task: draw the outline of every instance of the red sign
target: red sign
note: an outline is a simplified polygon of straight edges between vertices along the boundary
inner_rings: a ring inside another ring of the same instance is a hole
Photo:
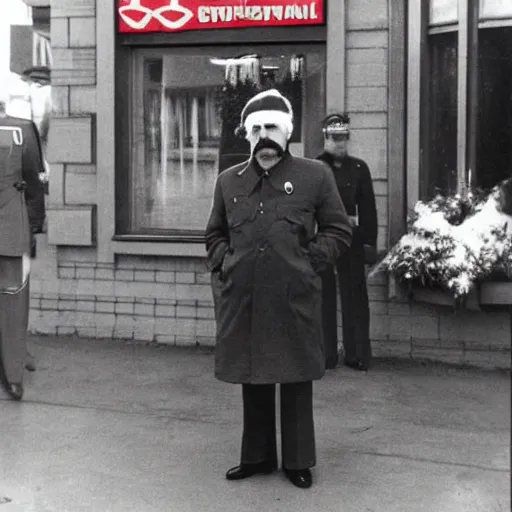
[[[309,25],[318,25],[324,23],[324,0],[118,0],[119,33],[174,32],[196,30],[272,26]]]

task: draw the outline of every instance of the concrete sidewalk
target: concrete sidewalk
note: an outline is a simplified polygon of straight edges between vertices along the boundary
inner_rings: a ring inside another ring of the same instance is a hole
[[[378,362],[368,375],[339,367],[314,385],[318,465],[313,471],[314,485],[310,490],[295,489],[280,472],[267,476],[257,476],[241,482],[227,482],[224,471],[238,463],[241,431],[241,387],[222,383],[213,379],[213,357],[210,352],[109,341],[31,337],[30,349],[36,357],[38,371],[27,375],[24,402],[14,402],[0,395],[0,512],[73,512],[77,511],[162,512],[290,511],[361,512],[502,512],[510,510],[510,374],[457,369],[412,363]]]

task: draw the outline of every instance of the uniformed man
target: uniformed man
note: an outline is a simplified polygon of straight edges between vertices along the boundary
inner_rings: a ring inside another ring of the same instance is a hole
[[[6,99],[3,95],[0,99],[0,380],[12,397],[19,400],[23,395],[23,374],[25,365],[32,366],[32,361],[27,362],[26,334],[28,325],[30,256],[33,251],[33,235],[42,231],[45,217],[44,188],[39,176],[44,172],[44,167],[41,146],[36,126],[32,121],[10,117],[6,113]]]
[[[353,236],[350,250],[339,257],[336,264],[341,300],[343,345],[344,349],[344,364],[355,369],[366,371],[371,363],[371,349],[369,329],[370,319],[365,265],[376,263],[377,219],[376,205],[371,175],[367,164],[362,160],[349,155],[347,149],[350,134],[349,129],[349,117],[345,114],[331,114],[323,122],[324,144],[324,152],[317,158],[329,165],[333,172],[338,190],[350,219],[353,230]],[[324,331],[324,337],[326,345],[326,367],[332,369],[338,365],[337,332],[336,282],[334,268],[322,272]]]
[[[288,148],[293,129],[293,114],[290,102],[274,89],[253,96],[243,109],[240,134],[245,136],[250,144],[252,158],[221,173],[216,182],[213,204],[206,231],[206,244],[211,272],[217,329],[215,364],[215,376],[222,381],[241,384],[244,408],[241,463],[226,473],[228,480],[238,480],[260,473],[272,473],[277,467],[275,412],[275,385],[280,384],[281,407],[282,465],[286,476],[297,487],[306,488],[312,485],[311,468],[316,462],[312,399],[312,381],[321,378],[325,372],[322,332],[321,289],[320,271],[336,261],[337,256],[347,250],[351,237],[351,229],[332,174],[327,166],[317,161],[292,156]]]

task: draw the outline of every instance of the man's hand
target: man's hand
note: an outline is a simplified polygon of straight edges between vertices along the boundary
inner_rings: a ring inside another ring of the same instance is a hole
[[[357,227],[358,225],[358,220],[357,216],[349,216],[349,220],[351,228],[352,227]]]

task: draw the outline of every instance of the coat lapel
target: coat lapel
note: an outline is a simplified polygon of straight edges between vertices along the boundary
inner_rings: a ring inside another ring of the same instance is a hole
[[[233,181],[236,193],[239,194],[248,196],[252,194],[255,189],[262,178],[258,173],[255,168],[251,161],[245,169],[245,171],[242,167],[242,170],[237,172],[236,177]]]
[[[269,170],[268,182],[275,191],[285,193],[285,185],[288,181],[295,189],[298,185],[294,183],[293,162],[293,158],[288,152],[276,166]],[[236,193],[249,196],[254,192],[263,177],[255,167],[252,160],[245,170],[238,171],[235,182]]]

